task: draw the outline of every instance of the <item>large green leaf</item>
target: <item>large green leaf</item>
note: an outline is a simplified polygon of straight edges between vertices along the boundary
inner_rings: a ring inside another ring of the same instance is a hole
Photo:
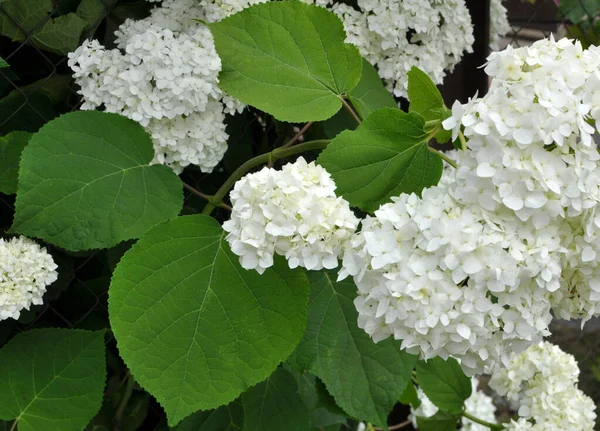
[[[364,331],[357,326],[358,314],[353,304],[356,293],[356,287],[352,281],[335,282],[336,275],[334,271],[308,272],[311,283],[311,298],[309,303],[307,327],[304,337],[295,353],[295,360],[298,366],[306,369],[320,378],[339,406],[352,417],[382,426],[386,424],[388,414],[403,392],[410,379],[416,357],[400,350],[399,343],[389,339],[375,344]]]
[[[335,114],[342,107],[340,96],[353,89],[361,77],[362,60],[356,47],[344,43],[345,35],[340,19],[324,8],[299,2],[270,2],[252,6],[219,22],[210,25],[217,51],[222,61],[223,67],[220,76],[220,86],[229,94],[243,102],[256,107],[283,121],[296,122],[325,120]]]
[[[384,107],[395,108],[398,106],[393,96],[384,86],[382,81],[375,68],[365,59],[363,58],[361,79],[355,88],[349,92],[349,98],[361,117],[365,118],[373,112]]]
[[[420,387],[431,401],[434,404],[441,410],[447,412],[456,414],[462,412],[464,401],[470,397],[472,393],[472,389],[471,380],[463,372],[457,361],[453,357],[447,360],[437,357],[424,361],[418,361],[416,368],[417,376]]]
[[[244,270],[224,239],[224,231],[215,220],[207,216],[185,216],[162,224],[152,229],[125,254],[114,273],[110,291],[109,309],[111,322],[121,355],[140,384],[158,399],[165,409],[172,426],[194,411],[216,408],[233,400],[249,387],[265,379],[293,350],[301,338],[305,324],[308,292],[308,284],[302,271],[289,269],[283,259],[277,259],[275,266],[262,274]]]
[[[298,393],[298,387],[294,376],[287,370],[279,367],[269,378],[248,390],[241,398],[244,408],[244,431],[284,430],[289,431],[307,431],[309,427],[309,413],[307,407]]]
[[[37,329],[17,335],[0,350],[0,419],[17,421],[19,431],[81,431],[100,409],[106,377],[104,343],[103,332],[92,332],[62,329]]]
[[[172,431],[242,431],[243,427],[244,415],[243,407],[239,401],[235,401],[225,406],[222,406],[217,409],[208,411],[200,411],[189,416],[179,423]]]
[[[424,118],[416,113],[405,113],[397,109],[384,108],[374,112],[354,131],[345,131],[338,135],[319,156],[318,161],[332,176],[337,186],[337,192],[355,206],[367,211],[374,211],[382,204],[388,202],[390,197],[405,193],[420,193],[423,188],[437,184],[442,174],[442,161],[438,154],[431,152],[428,146],[428,136],[424,131]]]
[[[162,165],[148,165],[154,154],[151,138],[138,123],[115,114],[92,111],[80,111],[65,115],[47,124],[32,137],[22,154],[13,231],[29,236],[41,238],[51,243],[73,251],[97,248],[108,248],[124,240],[139,237],[152,226],[167,219],[177,216],[182,206],[183,195],[181,182],[173,171]]]
[[[0,192],[6,194],[13,194],[17,192],[17,187],[19,164],[20,157],[23,150],[27,144],[32,134],[25,132],[16,131],[0,138]]]
[[[0,34],[18,42],[27,42],[47,51],[59,54],[66,54],[76,49],[79,43],[81,34],[86,26],[86,21],[75,14],[71,13],[54,18],[50,16],[53,12],[55,7],[52,0],[3,0],[0,15]]]

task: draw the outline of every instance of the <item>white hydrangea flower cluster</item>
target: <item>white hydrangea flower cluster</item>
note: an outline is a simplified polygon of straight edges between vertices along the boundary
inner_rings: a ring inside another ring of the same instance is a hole
[[[358,11],[344,4],[336,4],[331,8],[342,20],[348,36],[347,41],[356,45],[363,56],[371,63],[377,67],[380,75],[385,81],[389,90],[393,91],[396,96],[406,96],[407,81],[406,74],[414,65],[425,71],[437,84],[442,82],[447,70],[452,70],[462,57],[464,52],[471,52],[474,40],[471,19],[464,0],[357,0]]]
[[[471,151],[460,154],[457,181],[462,185],[458,189],[460,201],[482,206],[496,225],[506,225],[517,218],[518,233],[512,237],[512,247],[521,252],[512,254],[526,264],[537,284],[553,294],[548,298],[557,317],[587,319],[600,313],[600,236],[597,232],[600,225],[598,205],[600,201],[600,155],[592,136],[596,131],[600,113],[600,48],[594,46],[584,51],[578,41],[549,39],[537,42],[530,47],[508,50],[490,55],[486,70],[494,78],[489,93],[465,106],[455,105],[453,117],[445,121],[445,126],[457,128],[463,126]]]
[[[334,268],[338,266],[338,257],[342,251],[345,242],[355,231],[359,222],[350,209],[347,201],[335,195],[335,185],[328,172],[313,162],[309,163],[300,157],[296,162],[287,164],[279,171],[269,168],[264,168],[258,172],[249,174],[238,181],[230,194],[233,209],[230,220],[224,223],[223,228],[228,232],[227,239],[233,252],[238,255],[242,266],[247,269],[254,269],[260,273],[272,266],[274,253],[285,256],[291,268],[300,266],[310,270],[318,270],[324,268]]]
[[[531,47],[492,54],[486,70],[495,78],[488,96],[453,106],[453,116],[443,123],[456,134],[463,125],[471,151],[457,152],[451,156],[458,160],[458,170],[446,170],[439,185],[423,191],[421,199],[415,195],[401,195],[363,221],[361,231],[351,239],[352,248],[345,251],[340,277],[353,276],[358,288],[356,303],[360,325],[376,342],[390,336],[402,340],[402,348],[423,358],[456,356],[467,374],[489,372],[509,361],[510,354],[522,351],[549,334],[548,326],[553,317],[586,319],[600,313],[600,211],[596,211],[600,198],[600,156],[591,138],[600,87],[600,50],[596,47],[584,52],[576,41],[539,41]]]
[[[457,190],[455,171],[446,169],[439,185],[423,191],[421,198],[414,194],[404,194],[381,206],[374,215],[363,220],[361,231],[352,238],[350,247],[345,250],[340,277],[352,276],[358,288],[355,305],[359,313],[358,324],[377,342],[391,336],[402,341],[402,348],[425,359],[452,356],[460,360],[464,370],[470,374],[480,373],[508,360],[512,351],[521,351],[548,333],[547,327],[551,320],[550,307],[532,282],[526,283],[520,279],[520,262],[511,255],[510,244],[501,228],[485,219],[486,215],[477,205],[466,205],[456,198]]]
[[[524,430],[541,431],[553,430],[558,431],[593,431],[596,417],[594,402],[577,388],[579,369],[573,356],[561,351],[558,347],[546,341],[528,348],[525,352],[512,356],[509,366],[494,374],[490,381],[490,387],[500,394],[520,404],[518,412],[519,419],[508,424],[505,429],[516,431]]]
[[[38,305],[43,304],[43,296],[46,291],[46,287],[57,279],[57,266],[49,253],[35,242],[22,236],[7,240],[0,238],[0,321],[10,318],[18,319],[23,309],[29,310],[31,304]]]
[[[465,411],[479,419],[493,423],[497,420],[495,416],[496,410],[492,398],[488,396],[483,392],[478,390],[479,382],[474,376],[471,380],[472,386],[472,394],[465,402]],[[417,409],[411,408],[411,413],[409,417],[415,429],[417,429],[417,417],[424,417],[428,418],[433,416],[438,412],[438,408],[434,405],[419,387],[417,390],[418,397],[421,403]],[[461,420],[461,431],[488,431],[489,428],[476,423],[464,417]]]
[[[116,30],[118,49],[108,50],[97,41],[86,41],[74,52],[69,54],[69,63],[84,100],[83,109],[102,107],[107,111],[121,114],[138,122],[145,127],[152,137],[155,150],[155,162],[171,166],[177,173],[190,164],[198,165],[203,172],[211,172],[222,158],[227,148],[227,135],[224,122],[225,114],[241,110],[242,105],[225,96],[218,86],[218,74],[221,69],[221,63],[215,49],[211,33],[208,28],[195,20],[205,18],[204,11],[195,0],[164,0],[161,6],[153,9],[150,17],[137,21],[129,19]]]

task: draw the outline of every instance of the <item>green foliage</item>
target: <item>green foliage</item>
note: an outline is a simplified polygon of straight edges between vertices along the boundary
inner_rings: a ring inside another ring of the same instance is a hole
[[[147,233],[123,258],[115,271],[111,285],[109,307],[111,323],[122,356],[142,386],[155,396],[166,410],[170,424],[174,425],[193,412],[218,407],[233,400],[249,387],[265,379],[292,351],[302,336],[305,323],[308,285],[302,271],[290,269],[280,260],[261,276],[254,271],[244,271],[224,240],[224,232],[216,221],[206,216],[189,216],[179,218],[158,226]]]
[[[297,383],[291,373],[281,367],[264,381],[246,391],[241,397],[244,408],[244,431],[282,430],[291,431],[306,431],[309,427],[309,420],[308,409],[299,395]]]
[[[227,93],[243,102],[265,111],[281,121],[296,122],[324,120],[334,115],[342,105],[340,97],[354,88],[359,81],[362,67],[362,60],[356,47],[344,43],[345,35],[341,21],[333,14],[320,7],[297,2],[269,2],[252,6],[219,22],[209,25],[215,40],[215,46],[223,64],[220,76],[220,85]]]
[[[457,423],[460,418],[460,415],[455,415],[441,411],[439,411],[433,416],[429,418],[421,417],[417,417],[417,423],[420,431],[455,431]]]
[[[313,375],[308,373],[294,373],[298,383],[299,393],[305,405],[308,407],[310,416],[310,426],[312,430],[324,427],[346,424],[347,420],[346,415],[336,404],[334,400],[320,380]]]
[[[16,204],[16,211],[13,232],[40,238],[69,250],[80,250],[109,247],[127,239],[138,238],[153,225],[177,215],[182,206],[182,186],[176,175],[166,166],[149,164],[154,154],[151,138],[138,123],[117,115],[92,111],[82,111],[65,115],[47,124],[32,138],[22,154]]]
[[[411,405],[415,410],[419,407],[421,403],[414,385],[409,383],[401,396],[398,401],[402,404]]]
[[[438,154],[431,152],[428,146],[429,136],[424,130],[425,122],[421,115],[413,112],[405,113],[396,109],[385,108],[374,112],[354,131],[345,131],[338,135],[320,155],[318,161],[332,176],[337,186],[337,192],[355,206],[367,211],[374,211],[382,204],[388,202],[391,197],[404,193],[420,193],[423,188],[437,184],[442,174],[442,161]]]
[[[235,401],[225,406],[219,407],[218,409],[209,411],[200,411],[186,418],[175,427],[172,431],[243,431],[243,426],[244,414],[243,407],[239,401]]]
[[[0,418],[6,420],[18,420],[18,431],[79,431],[84,428],[99,409],[102,401],[105,378],[105,361],[103,332],[94,332],[60,329],[37,329],[17,335],[0,350]]]
[[[293,157],[325,148],[318,160],[332,175],[338,186],[336,192],[362,210],[373,211],[399,193],[417,193],[440,180],[442,164],[439,154],[427,146],[430,140],[450,136],[438,126],[449,112],[432,80],[416,68],[409,72],[410,113],[401,112],[373,66],[361,58],[356,47],[346,44],[342,21],[324,8],[290,1],[260,3],[210,26],[223,64],[220,87],[251,106],[241,114],[227,117],[228,150],[221,165],[208,175],[191,166],[181,174],[187,190],[183,209],[183,183],[169,167],[150,164],[154,156],[152,139],[142,126],[121,116],[99,112],[69,112],[77,107],[76,87],[70,75],[58,75],[66,68],[64,54],[75,49],[80,40],[94,36],[109,48],[116,25],[128,18],[143,19],[154,5],[139,0],[0,0],[0,35],[32,46],[22,48],[26,54],[43,50],[37,62],[19,64],[20,55],[13,55],[0,92],[0,189],[3,205],[15,203],[15,212],[2,210],[0,224],[7,228],[15,218],[10,232],[34,237],[51,252],[58,265],[59,279],[45,292],[44,303],[23,311],[19,320],[0,321],[0,420],[0,429],[35,431],[171,429],[178,431],[341,431],[363,421],[385,428],[396,402],[418,406],[417,384],[442,411],[430,419],[418,418],[421,430],[454,430],[471,385],[456,362],[433,359],[416,367],[417,358],[400,350],[401,340],[388,339],[375,344],[359,325],[354,303],[358,289],[351,280],[336,282],[337,272],[292,270],[281,256],[265,274],[244,270],[227,243],[221,223],[229,217],[227,195],[237,178],[268,163],[278,169]],[[22,332],[29,327],[67,325],[79,330],[44,329]],[[363,121],[358,128],[354,108]],[[104,344],[104,330],[112,330]],[[214,219],[207,215],[217,205]]]
[[[417,376],[420,387],[431,401],[434,404],[441,410],[445,412],[457,414],[461,412],[463,408],[464,401],[470,397],[472,392],[471,380],[463,373],[461,368],[457,361],[452,357],[447,360],[437,357],[424,361],[418,361],[416,368]]]
[[[595,17],[600,11],[600,2],[597,0],[561,0],[558,5],[561,12],[567,19],[573,23],[579,23],[584,20]]]
[[[11,66],[4,60],[4,59],[0,57],[0,68],[6,68]]]
[[[2,5],[4,13],[0,13],[0,35],[10,38],[14,41],[31,43],[39,48],[52,53],[61,54],[66,54],[76,49],[79,43],[83,32],[99,21],[104,12],[100,16],[96,5],[91,4],[99,0],[83,0],[78,12],[54,17],[53,14],[55,7],[52,0],[3,0]]]
[[[339,406],[352,417],[374,423],[382,426],[386,424],[387,416],[403,392],[410,379],[416,357],[401,351],[397,342],[387,340],[374,344],[367,334],[357,326],[358,314],[353,304],[356,293],[356,286],[350,281],[335,282],[336,272],[323,270],[318,272],[309,272],[308,276],[311,283],[311,291],[306,332],[295,353],[294,361],[297,368],[305,369],[320,378]]]
[[[16,193],[17,188],[19,161],[23,150],[27,144],[32,134],[25,132],[13,132],[0,138],[0,193],[11,194]]]
[[[376,70],[367,60],[363,58],[361,79],[354,89],[351,90],[348,95],[350,100],[362,118],[366,118],[373,112],[379,109],[387,107],[392,108],[397,108],[397,104],[394,98],[391,94],[383,85],[381,78]]]
[[[418,113],[422,115],[426,122],[442,121],[451,115],[451,111],[447,108],[439,90],[428,75],[416,67],[412,67],[408,74],[408,95],[410,102],[409,111]],[[441,131],[434,136],[438,142],[443,143],[451,139],[451,131]]]

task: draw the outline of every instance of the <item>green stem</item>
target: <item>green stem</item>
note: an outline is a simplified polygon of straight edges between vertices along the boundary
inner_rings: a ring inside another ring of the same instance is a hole
[[[459,130],[459,134],[458,136],[461,144],[461,148],[464,152],[465,151],[467,150],[467,146],[465,137],[461,130],[460,132]]]
[[[457,169],[458,167],[456,163],[442,152],[435,149],[431,147],[428,147],[431,152],[436,153],[445,161],[454,168]]]
[[[313,140],[291,147],[284,148],[284,147],[277,148],[268,153],[262,154],[247,161],[238,168],[226,181],[212,197],[213,202],[221,202],[225,197],[237,181],[249,171],[254,168],[270,161],[273,162],[303,152],[325,148],[330,142],[330,140]],[[215,207],[213,203],[209,202],[205,207],[202,214],[211,214]]]
[[[16,429],[16,427],[18,423],[19,419],[17,419],[19,418],[15,419],[11,426],[10,431],[15,431]]]
[[[503,430],[504,426],[499,424],[495,424],[490,422],[485,421],[474,416],[468,413],[463,411],[461,415],[470,420],[483,426],[485,426],[492,430],[499,431]]]
[[[115,423],[118,424],[121,422],[125,409],[131,398],[135,384],[135,380],[128,370],[127,380],[124,394],[115,413],[114,420]]]
[[[352,107],[347,101],[345,97],[341,96],[339,96],[340,99],[346,109],[353,117],[360,126],[361,123],[361,119]]]
[[[424,129],[425,131],[435,129],[441,124],[441,121],[438,119],[434,120],[427,121],[425,122]]]

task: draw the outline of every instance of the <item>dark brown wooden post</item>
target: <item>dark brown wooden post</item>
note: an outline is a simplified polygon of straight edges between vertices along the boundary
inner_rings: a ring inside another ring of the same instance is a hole
[[[487,91],[488,85],[488,78],[484,71],[480,68],[486,61],[489,51],[490,13],[490,0],[465,0],[473,22],[475,43],[473,45],[473,52],[464,56],[461,62],[455,69],[453,73],[447,76],[441,89],[446,102],[450,107],[454,100],[459,100],[464,103],[478,91],[480,96],[484,95]]]

